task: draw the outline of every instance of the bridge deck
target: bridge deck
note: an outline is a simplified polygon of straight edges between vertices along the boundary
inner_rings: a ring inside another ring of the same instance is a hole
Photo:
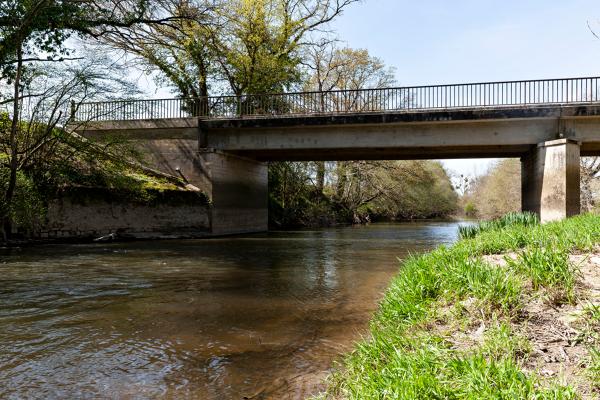
[[[539,143],[562,137],[569,137],[582,142],[581,155],[600,155],[600,104],[594,103],[573,105],[547,105],[426,111],[377,112],[336,115],[324,115],[219,119],[185,118],[118,121],[99,121],[87,124],[79,131],[88,136],[101,136],[107,134],[119,134],[144,141],[158,143],[167,140],[200,143],[200,147],[215,149],[261,160],[411,159],[468,158],[493,157],[518,157],[526,153]]]

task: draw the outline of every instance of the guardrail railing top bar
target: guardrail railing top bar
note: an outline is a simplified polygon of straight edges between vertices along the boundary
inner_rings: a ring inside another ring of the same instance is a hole
[[[600,101],[599,91],[600,77],[571,78],[486,82],[364,89],[336,90],[323,92],[315,91],[282,93],[214,96],[194,98],[130,99],[90,102],[73,105],[71,112],[75,120],[82,121],[94,121],[156,119],[199,117],[207,119],[237,118],[266,116],[275,117],[322,114],[335,114],[386,111],[403,111],[512,106],[523,106],[536,104],[579,103],[592,103]]]

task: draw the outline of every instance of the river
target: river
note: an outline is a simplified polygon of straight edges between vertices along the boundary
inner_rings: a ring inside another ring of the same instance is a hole
[[[352,348],[352,344],[367,333],[368,323],[392,276],[398,271],[398,259],[457,239],[457,223],[420,222],[272,233],[229,238],[73,245],[50,245],[0,251],[0,398],[102,398],[123,399],[154,398],[230,399],[303,398],[324,389],[322,381],[339,355]]]

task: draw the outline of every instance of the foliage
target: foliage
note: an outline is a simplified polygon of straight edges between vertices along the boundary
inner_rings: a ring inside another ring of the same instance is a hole
[[[73,34],[89,37],[99,37],[107,32],[143,24],[169,21],[171,17],[154,21],[147,17],[148,0],[105,0],[101,1],[89,0],[42,0],[0,0],[0,106],[6,106],[7,117],[2,117],[0,136],[0,151],[3,155],[4,161],[1,167],[8,169],[7,181],[0,194],[4,205],[0,210],[0,231],[5,242],[12,231],[14,203],[18,195],[19,175],[34,163],[44,159],[44,153],[52,150],[66,132],[57,128],[62,123],[66,125],[65,103],[85,98],[91,81],[98,77],[96,71],[86,74],[74,74],[59,85],[52,85],[52,79],[44,80],[45,64],[57,61],[62,66],[65,58],[71,54],[67,41]]]
[[[0,0],[0,57],[1,77],[13,79],[16,73],[16,62],[20,52],[26,62],[36,61],[40,62],[60,60],[72,53],[64,44],[72,34],[97,36],[116,27],[124,27],[137,25],[143,22],[148,22],[147,13],[150,3],[145,0],[106,1],[84,0],[47,0],[43,1],[27,0]]]
[[[307,55],[304,63],[308,71],[308,76],[303,88],[308,91],[355,90],[370,88],[383,88],[393,86],[396,82],[394,69],[387,67],[381,59],[370,55],[366,49],[338,48],[335,42],[324,40],[307,49]]]
[[[311,173],[310,164],[295,162],[271,162],[269,166],[269,222],[272,227],[288,227],[308,225],[328,225],[334,221],[333,210],[325,202],[325,198],[316,193],[311,181]]]
[[[529,212],[511,212],[499,218],[489,221],[481,221],[476,224],[461,225],[459,228],[459,232],[460,238],[465,239],[472,238],[483,232],[494,230],[499,230],[509,226],[517,225],[524,226],[532,226],[539,223],[539,219],[536,214]]]
[[[475,216],[476,214],[476,210],[475,206],[472,201],[467,201],[464,207],[463,211],[465,215],[466,216],[470,218]]]
[[[473,205],[478,217],[484,219],[489,219],[498,218],[510,212],[519,212],[521,204],[521,172],[519,159],[506,159],[497,163],[491,167],[488,173],[475,179],[469,186],[469,190],[464,197],[464,201]]]
[[[271,163],[269,169],[269,191],[270,195],[269,212],[271,225],[278,227],[360,222],[379,219],[385,220],[445,217],[453,213],[456,208],[457,197],[442,166],[438,162],[420,161],[353,161],[323,163],[323,187],[318,180],[319,163]]]
[[[37,186],[33,180],[23,172],[17,173],[17,181],[15,195],[12,202],[8,203],[0,196],[0,215],[9,215],[12,221],[21,228],[29,232],[35,231],[43,222],[45,215],[46,207],[44,199]],[[6,168],[0,168],[0,190],[5,192],[9,179],[9,170]]]
[[[451,247],[441,247],[430,253],[411,257],[403,262],[401,273],[394,278],[371,324],[371,338],[360,342],[333,376],[330,389],[323,397],[358,399],[373,398],[411,398],[428,399],[451,398],[472,399],[487,398],[510,399],[573,399],[578,397],[573,388],[552,379],[538,377],[535,372],[522,370],[521,362],[529,351],[527,340],[509,329],[512,319],[518,318],[524,299],[523,285],[528,281],[535,282],[534,290],[541,287],[569,291],[578,269],[566,262],[566,255],[573,251],[589,249],[600,241],[600,216],[582,215],[568,220],[541,225],[537,224],[507,223],[504,228],[484,231],[470,239],[464,239]],[[448,334],[449,324],[469,324],[470,315],[490,321],[494,325],[485,333],[483,341],[474,341],[468,346],[455,346],[457,338]],[[490,253],[514,251],[524,249],[518,259],[503,267],[488,265],[480,256]],[[597,360],[597,352],[591,351],[590,376],[596,376]],[[474,314],[469,314],[470,303]]]
[[[592,211],[596,208],[599,191],[600,163],[600,157],[581,157],[580,162],[580,171],[581,207],[582,211],[586,212]]]
[[[388,219],[415,219],[445,217],[455,213],[457,205],[457,195],[452,187],[447,173],[439,162],[425,161],[395,161],[393,162],[383,162],[383,164],[391,164],[396,167],[385,171],[387,179],[382,182],[385,186],[382,195],[373,200],[373,213],[376,217]]]
[[[183,96],[208,96],[212,90],[240,95],[252,93],[279,92],[301,82],[301,51],[311,43],[311,34],[326,27],[346,7],[357,0],[236,0],[216,2],[202,0],[176,1],[161,4],[160,13],[181,17],[178,21],[167,26],[147,26],[142,29],[126,29],[103,37],[105,43],[133,55],[144,63],[147,72],[159,70],[161,82],[171,85],[177,93]]]

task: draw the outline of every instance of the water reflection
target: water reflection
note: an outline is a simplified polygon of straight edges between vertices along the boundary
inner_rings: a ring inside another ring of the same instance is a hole
[[[3,253],[0,268],[0,398],[166,398],[239,399],[244,397],[265,398],[301,398],[317,390],[333,359],[363,333],[379,298],[398,266],[396,258],[456,240],[456,223],[418,223],[274,233],[222,239],[90,245],[49,246]]]

